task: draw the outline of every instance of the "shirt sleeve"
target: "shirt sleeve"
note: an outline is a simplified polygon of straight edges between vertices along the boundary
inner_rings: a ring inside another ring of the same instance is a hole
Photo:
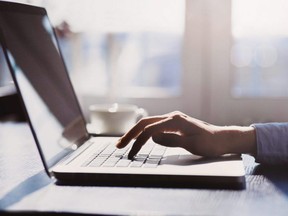
[[[288,123],[263,123],[261,124],[253,124],[252,126],[256,129],[257,149],[256,162],[264,164],[288,164]]]

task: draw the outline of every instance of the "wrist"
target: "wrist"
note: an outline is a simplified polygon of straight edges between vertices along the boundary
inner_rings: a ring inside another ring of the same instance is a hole
[[[235,126],[226,126],[228,127],[223,127],[223,133],[225,137],[225,152],[228,153],[235,153],[239,154],[244,153],[255,155],[256,153],[256,133],[254,128],[250,126],[245,127]]]

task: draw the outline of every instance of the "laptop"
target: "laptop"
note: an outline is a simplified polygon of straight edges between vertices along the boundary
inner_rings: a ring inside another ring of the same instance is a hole
[[[49,176],[54,179],[57,184],[80,185],[131,186],[156,187],[181,187],[228,188],[241,189],[245,188],[245,173],[242,159],[240,155],[226,155],[216,158],[203,158],[192,154],[181,148],[169,148],[158,145],[149,140],[133,160],[129,160],[127,156],[132,143],[123,149],[116,149],[115,145],[119,137],[91,136],[86,129],[86,123],[82,113],[62,57],[55,32],[50,23],[45,8],[15,3],[0,2],[0,41],[7,65],[11,72],[14,82],[23,104],[29,124],[46,171]]]

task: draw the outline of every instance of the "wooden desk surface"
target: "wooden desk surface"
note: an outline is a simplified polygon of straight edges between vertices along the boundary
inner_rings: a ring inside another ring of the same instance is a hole
[[[58,186],[44,173],[41,161],[28,126],[24,123],[20,124],[6,123],[0,124],[0,210],[11,211],[27,211],[70,212],[94,214],[157,215],[262,215],[288,215],[288,167],[265,167],[257,165],[252,157],[244,154],[244,161],[246,169],[246,176],[247,188],[241,191],[227,190],[189,189],[114,187],[98,187]]]

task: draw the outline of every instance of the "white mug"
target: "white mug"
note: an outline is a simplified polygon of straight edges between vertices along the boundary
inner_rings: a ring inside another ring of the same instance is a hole
[[[91,132],[97,134],[118,135],[122,135],[132,128],[135,123],[142,118],[148,115],[147,111],[145,109],[137,107],[136,105],[130,104],[121,104],[115,103],[113,104],[96,104],[89,106],[90,115],[90,119],[91,123],[88,129],[90,133]]]

